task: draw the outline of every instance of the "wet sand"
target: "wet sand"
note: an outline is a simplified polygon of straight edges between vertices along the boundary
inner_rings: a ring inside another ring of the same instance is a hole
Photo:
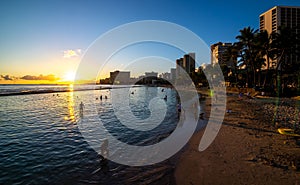
[[[266,116],[263,104],[260,100],[254,100],[245,98],[239,101],[237,95],[233,94],[227,98],[227,109],[231,109],[232,113],[226,113],[223,124],[214,142],[203,152],[198,152],[198,146],[204,131],[203,129],[194,134],[178,161],[175,170],[175,174],[176,184],[181,185],[216,184],[300,184],[300,141],[280,135],[276,130],[280,125],[272,124],[272,118]],[[210,105],[209,99],[207,102],[206,120],[209,117]]]

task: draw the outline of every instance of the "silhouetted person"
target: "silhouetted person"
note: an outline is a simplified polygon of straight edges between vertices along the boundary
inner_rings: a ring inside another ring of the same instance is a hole
[[[107,158],[109,156],[108,145],[108,139],[105,139],[102,144],[101,147],[101,155],[105,158]]]
[[[242,100],[243,94],[241,91],[238,96],[238,99],[241,100]]]
[[[199,118],[202,120],[204,120],[204,116],[203,118],[204,114],[205,113],[200,113]]]
[[[181,104],[176,105],[179,107],[177,107],[178,115],[178,127],[182,127],[184,123],[185,119],[185,115],[184,111],[181,106]]]
[[[109,99],[108,98],[105,94],[105,99]]]
[[[100,100],[102,100],[102,95],[100,95]]]
[[[84,105],[82,101],[80,104],[80,116],[83,117],[83,113]]]
[[[108,139],[105,139],[102,144],[101,147],[101,154],[103,157],[103,159],[101,161],[101,167],[105,174],[106,173],[109,171],[109,170],[107,157],[109,156],[108,143]]]
[[[198,112],[197,101],[192,104],[192,108],[194,111],[194,117],[196,121],[198,118],[198,114],[197,116]]]
[[[181,104],[179,102],[177,105],[177,113],[179,119],[182,109]]]

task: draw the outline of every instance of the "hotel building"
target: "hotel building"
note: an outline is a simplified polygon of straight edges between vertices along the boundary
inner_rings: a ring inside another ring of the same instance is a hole
[[[113,71],[115,72],[110,72],[110,83],[113,84],[129,84],[130,80],[130,72],[128,71]]]
[[[180,58],[176,60],[176,75],[178,78],[181,74],[180,73],[181,70],[179,69],[182,68],[186,73],[190,75],[193,72],[195,72],[195,53],[188,53],[190,54],[186,54],[182,57],[184,58]]]
[[[260,30],[267,30],[270,35],[273,32],[278,32],[280,27],[284,27],[291,28],[294,34],[299,34],[300,32],[300,7],[294,6],[276,6],[261,14],[259,18],[260,28]],[[286,60],[291,60],[288,62],[295,62],[299,61],[299,56],[295,55],[290,55],[292,56],[286,57],[285,56]],[[277,60],[273,60],[272,62],[271,60],[270,68],[275,68],[277,64]]]
[[[211,64],[213,65],[217,64],[222,65],[228,65],[226,66],[231,67],[233,64],[238,59],[233,59],[234,61],[228,61],[225,57],[225,53],[228,48],[232,46],[232,43],[226,43],[218,42],[218,43],[211,45]]]

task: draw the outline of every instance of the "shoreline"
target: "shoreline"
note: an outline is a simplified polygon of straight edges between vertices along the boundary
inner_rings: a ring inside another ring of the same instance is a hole
[[[300,142],[286,137],[279,134],[276,129],[278,125],[272,125],[270,117],[265,116],[263,102],[259,99],[246,99],[238,100],[237,95],[227,96],[227,109],[233,110],[230,114],[226,112],[222,126],[217,136],[211,145],[203,152],[198,152],[198,146],[205,129],[200,130],[194,134],[180,156],[175,166],[175,171],[174,176],[177,185],[198,184],[296,184],[300,182]],[[209,97],[206,102],[206,120],[210,111],[209,102]]]

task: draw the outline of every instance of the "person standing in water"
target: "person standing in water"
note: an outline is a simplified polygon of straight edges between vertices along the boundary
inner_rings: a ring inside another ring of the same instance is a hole
[[[80,107],[80,116],[83,117],[83,113],[84,105],[82,101],[81,100]]]
[[[181,104],[179,102],[177,105],[177,111],[178,117],[179,119],[182,109]]]
[[[108,158],[109,154],[108,147],[108,139],[105,139],[102,144],[101,147],[101,154],[104,158]]]

